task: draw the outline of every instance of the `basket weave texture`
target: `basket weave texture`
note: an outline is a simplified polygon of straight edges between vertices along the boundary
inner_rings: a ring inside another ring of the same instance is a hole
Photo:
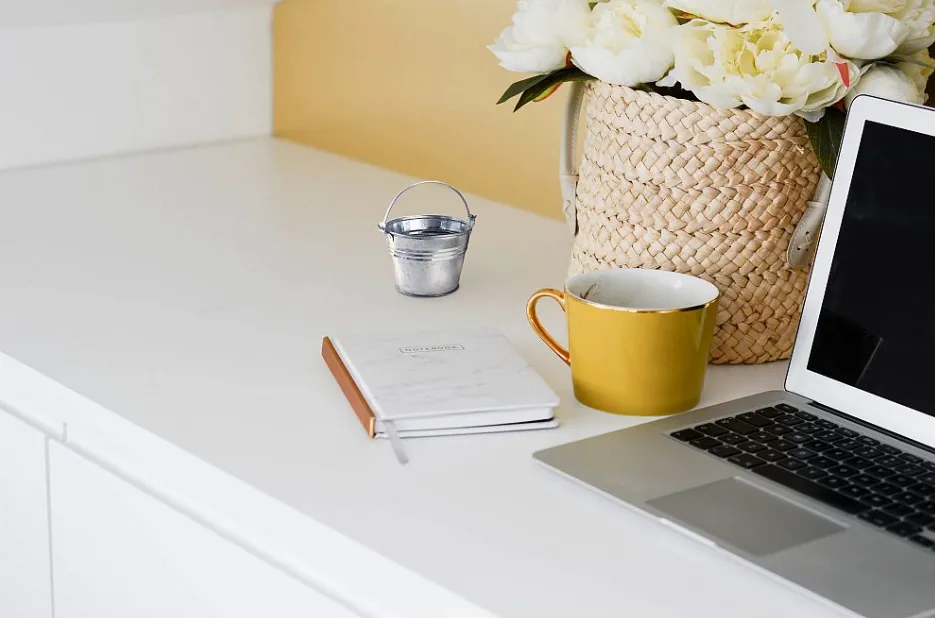
[[[821,170],[799,117],[769,117],[745,110],[721,110],[705,104],[598,82],[588,84],[584,149],[576,195],[577,230],[570,270],[571,274],[616,267],[638,267],[690,273],[716,284],[722,293],[712,352],[713,363],[759,363],[789,358],[805,294],[807,271],[792,269],[787,264],[786,251],[795,227],[814,194]]]

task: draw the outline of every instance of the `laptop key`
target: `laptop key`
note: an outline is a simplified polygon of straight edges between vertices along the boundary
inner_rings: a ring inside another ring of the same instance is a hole
[[[883,453],[877,449],[871,446],[863,446],[852,451],[857,456],[863,457],[867,459],[874,459],[883,456]]]
[[[930,515],[935,515],[935,501],[929,501],[916,505],[916,507],[918,510]]]
[[[809,461],[810,465],[825,469],[835,466],[837,462],[829,458],[823,456],[819,456]]]
[[[780,439],[769,443],[770,448],[784,452],[798,447],[796,444]]]
[[[915,464],[908,463],[895,467],[896,471],[902,474],[909,476],[916,476],[921,474],[925,472],[924,468]]]
[[[842,465],[838,465],[830,468],[828,470],[829,473],[837,476],[844,477],[848,477],[856,475],[858,472],[857,470],[848,466]]]
[[[935,523],[935,516],[930,515],[923,513],[916,513],[905,518],[905,519],[911,523],[924,527],[930,526]]]
[[[739,415],[737,418],[757,428],[770,424],[772,421],[760,415],[753,412],[747,412]]]
[[[877,485],[872,486],[872,490],[876,493],[881,495],[888,496],[901,492],[903,490],[899,486],[884,482]]]
[[[811,466],[798,470],[797,473],[798,475],[810,480],[816,480],[825,476],[827,476],[827,472],[821,469]]]
[[[748,453],[758,453],[769,449],[766,445],[756,442],[750,441],[746,441],[742,443],[737,445],[738,448]]]
[[[896,457],[890,455],[886,455],[886,456],[879,458],[874,461],[875,464],[878,465],[890,467],[894,467],[903,464],[904,462]]]
[[[769,450],[757,453],[758,457],[768,462],[774,462],[785,458],[787,456],[783,452],[771,449]]]
[[[876,494],[872,494],[862,499],[862,501],[876,508],[882,507],[891,504],[891,500],[880,495]]]
[[[797,417],[807,421],[813,421],[818,418],[814,415],[804,411],[799,411],[795,413]]]
[[[798,432],[796,428],[796,431],[786,435],[782,438],[793,443],[798,444],[802,444],[811,441],[811,436]]]
[[[898,455],[903,452],[899,449],[887,444],[881,444],[879,447],[881,451],[889,455]]]
[[[886,528],[887,531],[900,536],[910,536],[918,534],[922,530],[919,527],[907,522],[900,522]]]
[[[909,540],[922,546],[923,547],[930,548],[935,547],[935,541],[927,537],[920,535],[909,537]]]
[[[917,477],[920,482],[935,484],[935,473],[928,473]],[[923,467],[925,467],[924,465],[923,463]]]
[[[921,465],[925,468],[930,471],[935,472],[935,462],[929,461],[925,461],[920,464]]]
[[[867,446],[873,447],[879,445],[880,443],[879,441],[872,438],[868,436],[861,436],[857,438],[858,441]]]
[[[815,424],[810,422],[807,422],[803,424],[796,427],[796,431],[810,435],[818,432],[823,430]]]
[[[853,439],[848,438],[838,441],[833,445],[837,448],[847,450],[849,451],[861,447],[860,443]]]
[[[718,426],[711,423],[706,423],[693,428],[697,431],[709,436],[716,437],[728,433],[728,430]]]
[[[730,433],[717,437],[720,441],[726,444],[732,445],[736,445],[746,441],[747,438],[738,434]]]
[[[868,467],[864,469],[864,472],[882,479],[895,475],[895,471],[887,467],[874,464],[873,466]]]
[[[913,508],[907,505],[899,503],[894,503],[882,508],[884,511],[894,516],[899,517],[903,517],[911,514],[914,512]]]
[[[907,490],[920,495],[928,497],[935,495],[935,486],[930,485],[926,483],[916,483],[918,484],[911,485],[907,487]]]
[[[849,486],[842,488],[839,490],[842,494],[850,497],[859,499],[864,497],[871,493],[869,489],[855,485],[849,485]]]
[[[741,435],[745,435],[756,431],[756,427],[748,423],[732,418],[728,418],[724,419],[720,419],[714,423],[722,428],[729,430]]]
[[[871,476],[867,474],[862,473],[855,476],[850,479],[851,482],[859,485],[867,487],[875,485],[880,481],[875,477]]]
[[[904,503],[909,505],[913,505],[925,502],[925,498],[913,493],[909,492],[901,492],[891,496],[893,500]]]
[[[815,457],[816,453],[808,449],[799,447],[799,448],[792,449],[786,452],[787,456],[793,457],[800,460],[806,460]]]
[[[767,418],[773,418],[783,416],[785,413],[778,409],[773,407],[768,407],[762,409],[756,410],[756,413]]]
[[[803,446],[817,452],[822,452],[833,448],[832,444],[820,440],[814,439],[810,441],[803,444]]]
[[[750,440],[762,443],[767,443],[778,438],[776,435],[760,430],[747,435],[746,438]]]
[[[903,453],[898,456],[903,460],[912,463],[917,464],[923,462],[922,458],[912,454],[908,453]]]
[[[834,489],[838,489],[846,486],[850,484],[846,479],[839,477],[830,475],[823,478],[818,481],[820,484],[828,488]]]
[[[695,447],[703,450],[707,450],[715,447],[721,444],[718,440],[710,437],[703,437],[698,439],[690,441],[689,444]]]
[[[863,469],[868,467],[872,465],[872,461],[864,458],[858,457],[852,457],[841,462],[847,465],[859,469]]]
[[[820,419],[815,423],[824,429],[830,430],[835,429],[839,426],[838,425],[830,421],[824,419]]]
[[[742,452],[733,446],[725,445],[720,445],[709,450],[708,452],[718,457],[725,458],[729,458]]]
[[[670,435],[674,438],[681,441],[687,442],[698,439],[703,437],[705,435],[693,429],[685,429],[673,433]]]
[[[792,472],[773,465],[765,465],[752,470],[763,477],[849,514],[857,514],[869,509],[867,505],[834,491],[830,490],[818,483],[806,479]]]
[[[837,429],[839,434],[847,438],[855,438],[860,435],[858,432],[848,428],[841,427]]]
[[[842,461],[851,457],[851,453],[842,449],[833,448],[823,453],[826,457]]]
[[[904,487],[915,483],[915,480],[910,477],[900,474],[896,474],[891,476],[886,479],[888,483],[894,484],[899,486]]]
[[[763,460],[746,453],[742,453],[728,459],[728,461],[746,469],[753,469],[766,463]]]
[[[776,465],[787,470],[797,470],[806,467],[807,464],[797,459],[787,458],[776,462]]]
[[[784,425],[774,423],[770,425],[763,427],[763,430],[776,435],[780,436],[791,433],[794,431],[793,429]]]
[[[781,403],[774,406],[778,409],[784,412],[791,413],[795,413],[799,411],[798,408],[786,403]]]
[[[899,519],[885,512],[874,510],[860,514],[859,517],[864,520],[876,526],[885,527],[893,524],[897,522]]]
[[[804,420],[792,415],[788,415],[776,420],[777,423],[782,424],[786,426],[793,427],[801,424],[805,422]]]
[[[836,432],[832,430],[825,429],[825,430],[812,434],[814,438],[822,440],[829,442],[834,442],[843,439],[845,439]]]

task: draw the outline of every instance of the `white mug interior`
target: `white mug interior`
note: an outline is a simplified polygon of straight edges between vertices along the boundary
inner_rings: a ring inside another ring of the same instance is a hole
[[[658,270],[621,268],[597,271],[571,277],[566,284],[566,291],[576,297],[591,304],[633,311],[665,311],[686,310],[707,305],[719,297],[719,292],[715,285],[690,275]]]

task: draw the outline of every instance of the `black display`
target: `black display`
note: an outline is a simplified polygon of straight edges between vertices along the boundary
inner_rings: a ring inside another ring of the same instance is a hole
[[[872,122],[866,122],[811,353],[807,369],[930,415],[935,415],[935,288],[935,186],[932,181],[935,169],[930,153],[935,152],[935,137]]]

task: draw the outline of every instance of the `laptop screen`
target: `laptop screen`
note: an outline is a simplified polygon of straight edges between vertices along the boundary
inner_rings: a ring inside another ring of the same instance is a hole
[[[808,364],[809,370],[916,410],[935,416],[935,239],[932,234],[935,229],[935,167],[929,154],[935,150],[935,137],[869,121],[864,126],[846,206]]]

